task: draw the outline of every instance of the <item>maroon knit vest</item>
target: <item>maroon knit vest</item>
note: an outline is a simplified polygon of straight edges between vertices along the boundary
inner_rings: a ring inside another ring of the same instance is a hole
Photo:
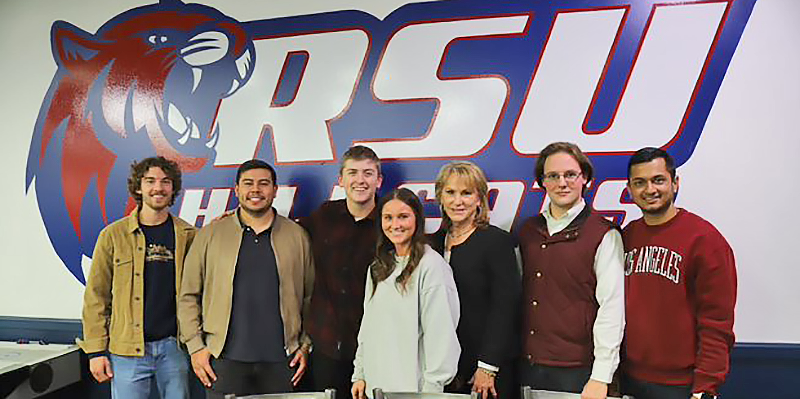
[[[549,236],[543,215],[530,218],[521,226],[519,236],[523,262],[523,292],[522,342],[523,354],[528,361],[549,366],[568,367],[591,366],[593,361],[593,327],[599,305],[595,299],[596,277],[593,268],[596,250],[607,232],[616,226],[593,211],[588,204],[568,227],[553,236]]]

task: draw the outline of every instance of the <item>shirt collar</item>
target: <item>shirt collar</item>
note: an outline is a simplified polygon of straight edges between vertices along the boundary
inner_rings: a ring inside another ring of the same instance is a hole
[[[237,225],[243,230],[250,226],[243,221],[241,217],[241,207],[237,207],[235,214],[236,216],[235,221]],[[277,210],[273,207],[271,207],[271,211],[274,213],[274,217],[273,222],[267,230],[272,230],[276,223],[278,218]]]
[[[376,219],[377,209],[377,198],[376,201],[376,205],[370,212],[367,216],[361,219],[357,220],[355,218],[349,211],[347,204],[346,199],[342,199],[341,206],[338,211],[343,215],[347,215],[356,222],[359,222],[363,220],[369,220],[373,221]]]
[[[584,199],[580,198],[578,202],[563,215],[559,218],[556,218],[551,214],[549,202],[545,207],[545,209],[542,214],[546,221],[549,235],[552,235],[557,233],[567,227],[581,212],[585,208],[586,204]]]

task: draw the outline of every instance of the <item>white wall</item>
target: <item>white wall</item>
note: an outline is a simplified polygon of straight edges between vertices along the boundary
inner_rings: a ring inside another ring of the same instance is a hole
[[[800,261],[791,254],[800,237],[795,228],[800,222],[800,214],[795,208],[800,189],[796,182],[797,162],[800,151],[800,132],[796,118],[800,109],[800,25],[796,22],[800,14],[800,3],[789,0],[760,1],[756,6],[729,69],[695,153],[679,171],[682,177],[679,204],[695,211],[713,223],[725,236],[734,250],[737,259],[739,286],[735,326],[738,341],[755,342],[800,342],[800,326],[794,310],[800,303],[800,291],[796,287],[800,277]]]
[[[758,0],[726,75],[694,154],[679,171],[682,180],[679,203],[715,224],[731,243],[737,257],[739,281],[736,327],[737,340],[743,342],[800,342],[800,324],[793,309],[800,304],[800,291],[795,287],[800,278],[800,263],[792,254],[799,237],[794,226],[800,225],[800,213],[793,209],[800,190],[795,182],[797,152],[800,148],[800,135],[796,120],[800,105],[800,4],[792,0]],[[80,318],[83,286],[62,266],[49,241],[33,193],[25,194],[25,172],[28,150],[37,114],[56,68],[50,48],[50,27],[54,20],[64,20],[93,33],[101,24],[122,11],[147,3],[135,1],[46,1],[6,0],[0,3],[0,90],[0,119],[2,123],[0,158],[6,188],[0,198],[0,209],[5,210],[0,227],[0,315],[65,318]],[[204,2],[241,21],[337,9],[346,3],[379,4],[384,9],[373,11],[378,16],[385,16],[387,2],[359,1],[331,3],[326,1],[256,3],[230,0]]]

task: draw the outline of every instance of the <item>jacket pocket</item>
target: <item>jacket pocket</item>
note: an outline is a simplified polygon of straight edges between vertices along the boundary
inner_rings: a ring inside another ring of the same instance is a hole
[[[130,294],[132,285],[132,280],[134,264],[132,257],[119,257],[114,259],[114,266],[112,282],[112,296]]]

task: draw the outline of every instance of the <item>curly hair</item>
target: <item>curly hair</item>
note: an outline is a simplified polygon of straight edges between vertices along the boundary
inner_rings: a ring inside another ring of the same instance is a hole
[[[151,167],[158,167],[171,179],[173,187],[173,193],[168,206],[172,206],[182,190],[182,174],[180,168],[176,162],[167,159],[161,156],[152,157],[146,158],[139,162],[135,161],[131,164],[130,170],[130,174],[127,180],[128,191],[131,196],[136,202],[138,207],[142,206],[141,182],[143,177]]]
[[[398,188],[381,198],[377,205],[377,216],[381,218],[383,208],[390,201],[396,199],[401,201],[407,205],[413,210],[415,218],[415,230],[411,238],[409,259],[405,267],[395,281],[405,292],[407,282],[419,263],[424,254],[427,240],[424,231],[425,223],[422,204],[416,194],[406,188]],[[396,266],[394,245],[383,232],[382,222],[378,221],[376,225],[378,238],[376,246],[376,256],[370,268],[370,275],[372,279],[372,296],[374,296],[378,283],[388,278],[393,272]]]

